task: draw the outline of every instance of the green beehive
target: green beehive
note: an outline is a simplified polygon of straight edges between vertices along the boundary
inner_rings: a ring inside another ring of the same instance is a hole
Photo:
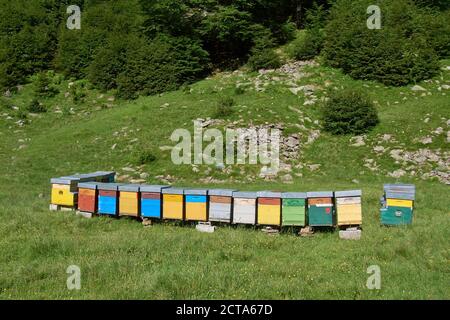
[[[307,192],[308,204],[308,226],[334,226],[334,213],[333,196],[333,192],[329,191],[324,192]]]
[[[415,198],[415,185],[397,184],[386,184],[384,187],[384,195],[381,199],[382,206],[380,212],[381,224],[386,225],[407,225],[412,223],[414,202]]]
[[[282,194],[282,226],[306,226],[306,193],[294,192],[286,192]]]

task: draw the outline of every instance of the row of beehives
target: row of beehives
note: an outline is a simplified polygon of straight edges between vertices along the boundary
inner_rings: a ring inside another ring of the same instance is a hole
[[[362,225],[361,197],[361,190],[329,192],[273,192],[269,191],[249,192],[226,189],[189,189],[155,185],[146,185],[107,183],[100,181],[114,181],[114,172],[98,172],[93,174],[72,176],[52,179],[52,204],[77,209],[83,212],[116,216],[131,216],[152,219],[166,219],[171,220],[225,222],[226,223],[277,226],[339,226]],[[382,221],[386,224],[399,224],[410,223],[413,200],[402,200],[405,194],[401,186],[397,185],[397,190],[386,192],[387,211],[382,213]],[[400,216],[398,212],[406,212]],[[393,196],[401,198],[389,198]]]

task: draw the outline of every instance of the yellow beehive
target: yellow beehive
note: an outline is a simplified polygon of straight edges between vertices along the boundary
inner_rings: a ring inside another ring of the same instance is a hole
[[[136,217],[139,216],[139,185],[124,185],[119,187],[119,215],[134,216]]]
[[[51,199],[51,203],[56,205],[69,206],[75,206],[77,202],[77,193],[71,191],[71,186],[69,185],[57,184],[52,184]]]
[[[336,205],[337,219],[337,226],[350,225],[362,225],[361,190],[353,190],[351,191],[341,191],[335,192]]]
[[[208,217],[207,202],[207,195],[208,193],[206,189],[190,189],[184,190],[185,212],[185,220],[190,221],[207,221]]]
[[[257,224],[262,225],[272,225],[277,226],[281,225],[281,193],[279,192],[262,191],[258,193]]]
[[[184,216],[184,198],[182,189],[169,188],[162,190],[163,196],[163,219],[183,220]]]

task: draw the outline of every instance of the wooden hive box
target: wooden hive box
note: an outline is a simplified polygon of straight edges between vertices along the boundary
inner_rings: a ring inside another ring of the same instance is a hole
[[[162,215],[162,190],[171,187],[159,185],[141,185],[140,189],[141,199],[141,216],[145,218],[161,219]]]
[[[98,183],[97,187],[98,189],[98,213],[102,215],[117,215],[119,210],[119,192],[118,188],[123,184],[113,183]]]
[[[384,187],[384,195],[382,199],[382,207],[380,211],[381,224],[386,225],[407,225],[412,223],[413,217],[413,212],[415,197],[415,186],[408,184],[386,184]]]
[[[233,192],[236,192],[236,190],[228,189],[208,189],[209,199],[209,221],[216,222],[220,222],[231,223],[231,221],[233,210]]]
[[[98,190],[96,182],[83,182],[78,184],[78,210],[84,212],[97,213],[98,207]]]
[[[178,220],[184,220],[184,189],[180,188],[169,188],[162,190],[163,198],[163,219]]]
[[[136,184],[125,184],[118,187],[119,192],[119,216],[128,216],[139,217],[140,209],[140,185]]]
[[[307,194],[303,192],[286,192],[282,194],[282,226],[305,226],[307,221],[306,220],[306,204]]]
[[[335,199],[337,221],[337,225],[340,226],[346,225],[350,226],[355,225],[362,225],[362,211],[361,202],[362,190],[350,190],[348,191],[337,191],[334,193]]]
[[[281,192],[261,191],[257,193],[258,197],[257,204],[257,225],[281,226]]]
[[[116,172],[112,171],[99,171],[92,173],[92,175],[95,180],[93,181],[108,183],[112,183],[116,180],[115,179]]]
[[[184,189],[185,201],[185,221],[208,221],[208,190],[204,189]]]
[[[78,185],[79,179],[76,177],[66,176],[68,177],[54,178],[50,179],[51,185],[51,204],[76,208],[78,199]]]
[[[255,192],[250,192],[238,191],[233,193],[233,214],[232,223],[237,224],[247,224],[256,225],[256,215],[257,205],[256,207],[257,193]]]
[[[307,192],[308,210],[308,225],[313,226],[334,226],[334,216],[333,195],[333,191],[326,191],[322,192]]]

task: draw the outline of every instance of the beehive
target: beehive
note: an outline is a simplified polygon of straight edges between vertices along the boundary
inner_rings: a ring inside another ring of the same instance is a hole
[[[134,184],[125,184],[118,187],[119,193],[119,216],[129,216],[138,217],[140,212],[140,194],[139,196],[140,189],[140,185]]]
[[[96,182],[83,182],[78,184],[78,210],[83,212],[96,213],[98,208],[98,191]]]
[[[162,190],[171,187],[159,185],[141,185],[140,189],[141,199],[141,216],[145,218],[161,219],[162,213]]]
[[[384,187],[384,196],[382,199],[382,208],[380,209],[381,223],[384,225],[403,225],[412,223],[413,215],[413,210],[415,198],[415,186],[406,184],[386,184]]]
[[[52,178],[50,181],[52,186],[51,193],[51,204],[70,207],[76,207],[78,199],[78,186],[79,178],[75,177],[68,176],[66,177],[56,178]]]
[[[281,226],[281,192],[262,191],[257,193],[258,197],[257,204],[257,224],[260,225]]]
[[[307,194],[300,192],[286,192],[282,194],[282,226],[306,226],[306,202]]]
[[[98,183],[97,187],[98,189],[98,213],[102,215],[117,215],[119,208],[119,193],[118,188],[123,184],[111,183]]]
[[[237,192],[233,192],[233,215],[232,222],[235,224],[250,224],[254,225],[256,222],[256,212],[257,208],[256,206],[257,192],[245,192],[239,191]]]
[[[334,193],[336,209],[337,224],[338,226],[349,225],[362,225],[362,216],[361,197],[362,193],[361,190],[351,190],[349,191],[337,191]]]
[[[313,226],[334,226],[334,215],[333,196],[333,192],[329,191],[322,192],[307,192],[308,210],[308,225]]]
[[[208,191],[205,189],[184,189],[185,201],[185,221],[208,221]]]
[[[171,188],[162,190],[163,198],[163,219],[182,220],[184,219],[184,189],[178,188]]]
[[[233,210],[233,197],[232,199],[233,193],[237,190],[225,189],[208,189],[209,199],[209,221],[231,223],[231,219]]]

